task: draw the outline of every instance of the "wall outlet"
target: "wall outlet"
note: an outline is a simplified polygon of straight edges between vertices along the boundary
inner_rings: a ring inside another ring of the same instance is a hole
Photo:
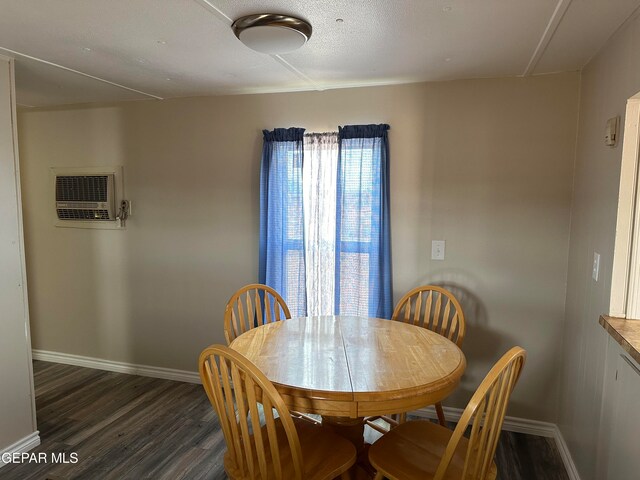
[[[432,240],[432,247],[431,260],[445,260],[445,240]]]
[[[598,281],[599,274],[600,258],[600,254],[596,252],[594,252],[593,259],[592,276],[593,280]]]

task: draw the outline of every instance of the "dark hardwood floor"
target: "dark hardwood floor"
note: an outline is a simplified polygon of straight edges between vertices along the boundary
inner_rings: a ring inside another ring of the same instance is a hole
[[[9,464],[0,469],[0,479],[14,480],[111,479],[227,479],[221,463],[225,444],[214,413],[202,388],[198,385],[37,361],[34,365],[38,425],[42,444],[31,452],[46,454],[47,462],[16,464]],[[503,432],[496,456],[500,480],[568,480],[553,439],[507,432]],[[51,453],[65,453],[67,463],[52,463]],[[77,454],[77,463],[72,462],[72,453]]]

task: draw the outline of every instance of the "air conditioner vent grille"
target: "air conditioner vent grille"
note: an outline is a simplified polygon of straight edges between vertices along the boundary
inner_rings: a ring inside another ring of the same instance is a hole
[[[99,210],[77,209],[62,209],[58,208],[57,211],[59,219],[70,220],[110,220],[109,214],[109,210]]]
[[[97,175],[93,176],[56,176],[56,201],[85,202],[107,202],[108,194],[108,175]]]
[[[114,186],[114,174],[91,173],[87,172],[76,175],[66,174],[56,175],[55,182],[56,209],[58,220],[69,222],[81,220],[85,222],[96,221],[116,221]]]

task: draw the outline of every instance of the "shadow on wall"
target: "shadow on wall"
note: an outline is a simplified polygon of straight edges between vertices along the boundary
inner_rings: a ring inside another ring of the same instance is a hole
[[[459,388],[443,403],[448,406],[464,407],[496,360],[500,358],[509,348],[515,345],[515,340],[504,333],[491,328],[488,313],[480,297],[474,293],[479,282],[465,272],[457,270],[449,270],[435,273],[420,280],[417,285],[433,285],[441,287],[449,291],[457,298],[461,305],[465,316],[466,331],[462,349],[467,361],[467,368],[461,380]]]

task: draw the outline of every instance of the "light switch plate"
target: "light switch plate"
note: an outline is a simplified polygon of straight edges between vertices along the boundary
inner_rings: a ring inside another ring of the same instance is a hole
[[[593,261],[592,276],[593,280],[598,281],[599,274],[600,254],[596,252],[594,252]]]
[[[431,260],[445,260],[445,240],[432,240],[432,247]]]

